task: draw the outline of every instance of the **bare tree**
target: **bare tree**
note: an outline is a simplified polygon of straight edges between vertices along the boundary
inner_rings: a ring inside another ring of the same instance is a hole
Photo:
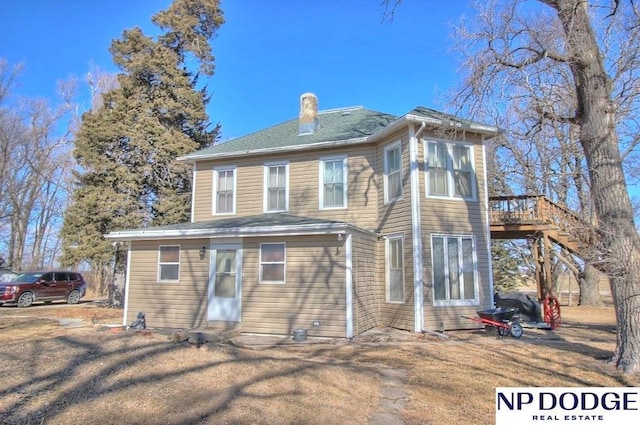
[[[464,85],[457,98],[458,104],[470,114],[482,112],[504,116],[507,111],[528,110],[541,120],[529,131],[556,131],[555,140],[576,141],[585,157],[576,154],[563,158],[562,170],[578,173],[585,164],[588,175],[588,187],[598,228],[597,249],[590,260],[610,278],[618,325],[618,337],[614,360],[617,367],[627,373],[640,372],[640,240],[633,221],[634,213],[626,184],[624,161],[635,155],[637,124],[634,118],[640,98],[637,59],[640,54],[640,43],[637,6],[633,2],[570,0],[541,0],[535,1],[513,0],[508,1],[491,1],[477,7],[479,14],[469,26],[458,28],[458,36],[465,39]],[[582,208],[590,208],[581,185],[582,195],[577,199]],[[575,188],[584,183],[578,174],[573,175]],[[569,185],[569,180],[560,178],[559,183]],[[555,191],[569,193],[560,186]],[[602,27],[594,27],[594,23],[602,23]]]
[[[36,99],[19,99],[10,103],[0,104],[0,169],[2,179],[0,183],[0,242],[6,250],[11,266],[17,270],[53,266],[59,251],[58,235],[70,190],[71,181],[69,177],[73,167],[68,133],[60,135],[58,129],[64,125],[62,121],[72,109],[70,99],[75,91],[74,84],[60,84],[60,93],[64,96],[62,105],[55,109],[50,108],[45,101]],[[10,87],[4,85],[0,91],[7,101],[11,92]],[[0,81],[9,81],[2,72],[0,67]],[[17,73],[12,73],[11,78],[17,77]]]

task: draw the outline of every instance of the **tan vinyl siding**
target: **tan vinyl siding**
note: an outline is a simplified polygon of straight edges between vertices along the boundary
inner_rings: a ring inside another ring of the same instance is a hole
[[[420,178],[422,239],[424,264],[424,325],[426,330],[438,330],[442,325],[446,329],[476,328],[478,324],[459,316],[476,316],[476,311],[491,307],[493,295],[490,288],[490,254],[488,250],[488,229],[486,211],[486,195],[484,178],[483,149],[480,139],[459,134],[459,140],[474,144],[474,160],[476,200],[430,198],[426,197],[425,178],[425,167],[421,167]],[[431,238],[432,234],[457,235],[474,235],[475,241],[479,298],[479,304],[475,306],[433,306],[431,254]],[[419,144],[419,158],[424,158],[424,144],[421,140]]]
[[[414,306],[412,236],[411,201],[409,143],[408,132],[406,128],[393,134],[377,145],[377,169],[379,170],[378,187],[379,224],[378,231],[383,235],[404,234],[404,268],[405,302],[401,304],[386,302],[386,295],[385,250],[384,239],[378,242],[378,250],[381,260],[376,271],[378,286],[378,293],[380,309],[380,324],[401,329],[411,330],[415,329],[414,316],[415,310]],[[385,147],[389,146],[398,141],[401,141],[402,163],[402,174],[403,198],[384,204],[384,163]]]
[[[208,246],[208,240],[182,240],[180,241],[133,241],[130,253],[131,266],[128,290],[127,321],[130,323],[134,321],[138,312],[144,312],[147,326],[151,328],[190,328],[206,324],[207,292],[208,266],[209,266],[208,256],[201,261],[199,251],[202,246]],[[178,282],[158,282],[158,250],[160,245],[180,245],[180,273]]]
[[[352,245],[353,283],[353,316],[354,320],[353,327],[354,335],[357,335],[377,326],[379,322],[379,312],[380,300],[377,287],[376,265],[380,262],[377,256],[377,243],[376,239],[370,238],[354,237]]]
[[[198,162],[196,169],[196,178],[194,218],[196,222],[228,217],[229,215],[212,215],[213,181],[213,167],[236,165],[236,216],[257,215],[263,213],[264,171],[264,164],[283,161],[289,163],[289,213],[308,217],[329,219],[347,222],[369,230],[376,230],[378,219],[375,165],[375,152],[372,145],[360,145],[346,149],[336,149],[316,151],[306,151],[302,153],[287,153],[280,156],[257,156],[246,158],[238,158],[232,161],[216,161]],[[319,209],[319,170],[321,158],[346,155],[348,164],[348,188],[347,199],[348,209]]]
[[[320,236],[318,237],[260,238],[246,239],[243,246],[243,270],[242,332],[289,335],[299,328],[308,329],[308,336],[346,337],[346,292],[345,251],[344,240],[339,242],[335,236]],[[259,283],[259,255],[260,243],[275,243],[286,242],[286,283],[282,284]],[[313,321],[320,321],[320,326],[313,326]]]

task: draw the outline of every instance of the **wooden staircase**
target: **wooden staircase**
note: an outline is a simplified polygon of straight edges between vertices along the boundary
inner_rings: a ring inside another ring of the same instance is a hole
[[[543,195],[523,195],[489,197],[490,223],[490,230],[492,239],[527,239],[535,241],[533,252],[536,259],[536,278],[538,285],[538,296],[541,300],[547,295],[551,295],[551,243],[554,243],[586,261],[593,260],[593,248],[597,228],[582,219],[571,210],[550,200]]]

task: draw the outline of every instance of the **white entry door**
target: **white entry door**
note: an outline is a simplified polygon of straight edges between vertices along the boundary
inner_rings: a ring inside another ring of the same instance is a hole
[[[240,322],[241,316],[242,265],[242,244],[212,244],[210,253],[210,267],[208,299],[208,321],[221,321]]]

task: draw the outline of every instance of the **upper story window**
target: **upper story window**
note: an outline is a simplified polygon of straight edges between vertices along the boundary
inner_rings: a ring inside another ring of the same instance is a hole
[[[475,174],[473,164],[473,147],[465,144],[428,141],[425,148],[426,180],[426,188],[427,196],[435,196],[470,199],[475,199]]]
[[[433,293],[434,305],[469,305],[478,303],[477,269],[476,264],[476,254],[473,236],[450,236],[432,235],[432,246]]]
[[[271,163],[264,166],[264,212],[271,212],[288,211],[288,170],[289,166],[288,163]]]
[[[180,245],[173,245],[171,246],[159,246],[158,263],[158,282],[177,282],[179,279],[180,251]]]
[[[213,208],[214,214],[231,214],[235,213],[235,194],[236,190],[235,167],[229,168],[220,168],[214,170],[214,185]]]
[[[319,179],[320,183],[319,192],[319,197],[320,209],[347,208],[347,178],[348,174],[347,167],[347,157],[333,157],[331,158],[321,158],[319,163],[320,167],[320,174]]]
[[[384,148],[384,201],[387,203],[402,198],[403,191],[402,184],[402,157],[401,144],[399,141]]]

